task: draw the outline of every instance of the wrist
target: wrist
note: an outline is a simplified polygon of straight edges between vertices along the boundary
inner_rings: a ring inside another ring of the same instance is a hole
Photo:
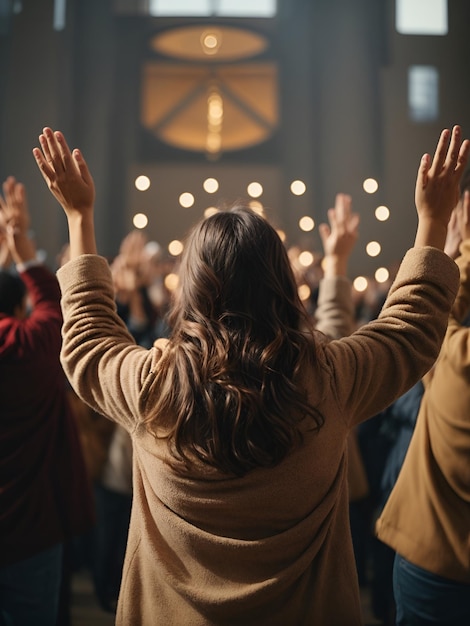
[[[96,247],[94,225],[93,214],[92,210],[86,214],[78,213],[67,217],[68,221],[70,244],[70,260],[84,254],[96,254],[97,250]]]
[[[420,218],[418,224],[414,246],[417,247],[432,246],[444,250],[447,237],[447,224],[445,224],[441,221],[427,218],[426,219]]]
[[[36,259],[36,247],[32,240],[24,233],[19,233],[14,235],[13,244],[10,247],[11,256],[15,265],[27,263]]]
[[[324,255],[322,266],[325,279],[326,278],[341,276],[347,276],[347,269],[348,259],[343,256],[339,255],[332,254]]]

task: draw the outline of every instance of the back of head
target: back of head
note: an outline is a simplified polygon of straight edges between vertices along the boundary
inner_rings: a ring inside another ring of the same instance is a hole
[[[26,288],[24,283],[20,277],[12,274],[11,272],[4,270],[0,270],[0,314],[11,316],[13,316],[17,307],[21,305],[26,293]]]
[[[223,321],[226,326],[248,328],[260,338],[265,337],[268,330],[281,324],[293,328],[299,328],[303,308],[298,297],[296,284],[285,248],[277,233],[267,221],[251,210],[243,207],[234,207],[231,211],[220,212],[204,220],[194,228],[189,237],[182,258],[180,276],[180,290],[173,317],[175,329],[183,319],[212,320]]]

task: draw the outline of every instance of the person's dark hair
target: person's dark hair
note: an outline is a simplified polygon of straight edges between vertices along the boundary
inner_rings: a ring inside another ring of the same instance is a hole
[[[187,462],[195,458],[227,472],[241,475],[256,467],[270,467],[280,462],[301,439],[300,422],[309,415],[312,429],[320,429],[324,418],[310,405],[300,382],[300,368],[315,358],[310,322],[298,295],[296,283],[285,248],[278,235],[269,223],[250,209],[236,207],[229,211],[220,212],[202,221],[189,234],[181,260],[179,290],[169,317],[171,332],[169,348],[157,373],[159,396],[153,415],[147,419],[147,427],[157,436],[162,426],[175,456]]]
[[[6,270],[0,270],[0,313],[13,316],[16,308],[21,304],[26,294],[26,286],[20,277]]]

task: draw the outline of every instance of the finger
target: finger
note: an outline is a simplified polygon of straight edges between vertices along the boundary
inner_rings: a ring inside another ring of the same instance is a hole
[[[37,164],[40,171],[43,177],[47,184],[50,184],[55,177],[55,172],[50,166],[45,157],[42,151],[38,148],[34,148],[32,152]]]
[[[87,165],[83,156],[79,149],[74,149],[73,154],[73,158],[82,178],[89,186],[93,186],[93,180]]]
[[[455,169],[456,175],[460,178],[466,168],[470,152],[470,142],[467,138],[460,147],[459,153],[457,159],[457,163]]]
[[[417,177],[417,182],[416,184],[417,188],[425,189],[427,185],[431,159],[430,155],[426,153],[422,156],[419,167]]]
[[[73,161],[70,149],[66,141],[64,135],[60,131],[56,131],[54,134],[55,139],[57,143],[60,156],[64,165],[66,170],[72,163],[75,167],[75,162]]]
[[[39,136],[39,140],[41,148],[42,151],[45,159],[48,163],[52,163],[52,157],[46,137],[42,132]]]
[[[14,191],[15,183],[16,185],[16,180],[13,176],[9,176],[4,182],[2,188],[3,186],[3,193],[6,203],[9,204],[11,203]]]
[[[466,189],[464,193],[462,205],[462,209],[463,219],[464,223],[467,224],[470,222],[470,190]]]
[[[14,192],[15,200],[16,204],[22,207],[24,207],[26,198],[25,188],[24,184],[20,183],[17,183],[14,188]]]
[[[461,130],[460,126],[456,125],[452,128],[452,132],[450,140],[444,165],[444,167],[454,171],[455,169],[461,145]]]
[[[337,194],[335,207],[338,220],[344,221],[349,215],[351,211],[352,197],[347,194],[341,193]]]
[[[328,238],[331,232],[329,225],[325,223],[321,223],[319,226],[319,232],[322,242],[325,242]]]
[[[357,213],[352,213],[350,217],[348,226],[349,226],[348,230],[351,232],[357,232],[358,230],[359,225],[360,221],[360,215]]]
[[[43,131],[48,148],[51,159],[49,162],[51,166],[56,172],[60,172],[64,170],[64,165],[57,141],[53,132],[51,128],[45,127]]]
[[[331,229],[335,229],[337,226],[338,221],[337,219],[336,208],[330,208],[327,213],[328,218]]]
[[[338,221],[344,221],[345,205],[344,198],[344,194],[340,193],[337,193],[335,199],[335,209],[334,207],[335,215]]]
[[[444,164],[447,153],[447,149],[449,140],[450,133],[449,129],[444,129],[441,133],[434,155],[429,171],[430,175],[433,175],[441,170]]]

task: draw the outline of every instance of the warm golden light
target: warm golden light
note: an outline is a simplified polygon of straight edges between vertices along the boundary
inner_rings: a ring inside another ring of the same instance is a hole
[[[368,285],[368,283],[367,279],[363,276],[359,276],[354,279],[353,284],[354,289],[358,292],[363,292],[367,289]]]
[[[295,195],[299,196],[304,194],[306,190],[306,186],[304,182],[300,180],[296,180],[291,183],[290,188],[291,192]]]
[[[207,218],[219,212],[219,210],[215,207],[209,207],[205,209],[204,213],[204,217]]]
[[[303,216],[299,221],[299,226],[301,230],[305,232],[309,232],[313,230],[315,225],[315,223],[313,219],[309,216]]]
[[[179,202],[182,207],[186,208],[190,208],[194,204],[195,200],[194,195],[188,192],[183,192],[179,197]]]
[[[366,246],[366,251],[369,256],[374,257],[378,256],[381,252],[381,248],[380,244],[376,241],[370,241]]]
[[[263,193],[263,189],[262,185],[258,182],[251,182],[247,187],[247,192],[249,196],[253,198],[257,198],[261,196]]]
[[[181,254],[183,250],[184,247],[182,242],[178,240],[174,240],[169,243],[168,248],[169,253],[173,256],[177,256]]]
[[[149,177],[148,177],[144,175],[139,175],[135,180],[135,187],[140,191],[145,191],[149,188],[151,183]]]
[[[299,256],[298,259],[299,263],[304,267],[308,267],[312,264],[314,260],[314,256],[311,252],[307,251],[303,251]]]
[[[168,291],[172,292],[178,287],[179,281],[178,275],[173,273],[170,273],[164,277],[164,284]]]
[[[214,156],[220,153],[222,146],[222,130],[224,111],[223,99],[217,88],[213,87],[209,93],[208,98],[207,121],[208,129],[207,127],[206,148],[207,152]]]
[[[216,192],[219,188],[219,184],[217,180],[214,178],[207,178],[203,183],[203,187],[206,192],[211,194]]]
[[[148,224],[148,218],[145,214],[141,213],[138,213],[134,215],[133,219],[133,223],[134,227],[138,229],[142,229],[146,227]]]
[[[201,36],[201,44],[204,54],[209,56],[217,54],[221,44],[222,36],[220,32],[208,31],[204,31]]]
[[[286,232],[281,229],[279,229],[276,231],[278,235],[282,242],[285,242],[286,240]]]
[[[264,216],[264,208],[262,203],[256,200],[253,200],[249,202],[248,206],[256,213],[261,216]]]
[[[384,267],[381,267],[376,270],[375,274],[375,278],[378,283],[385,283],[389,278],[389,273],[388,269]]]
[[[375,216],[377,220],[381,221],[385,221],[389,219],[390,213],[390,212],[387,206],[381,205],[376,208],[375,212]]]
[[[301,301],[307,301],[311,294],[311,290],[309,286],[307,284],[303,284],[298,287],[298,294]]]
[[[367,178],[363,183],[363,188],[365,192],[371,194],[375,193],[378,189],[378,183],[375,179],[371,178]]]

